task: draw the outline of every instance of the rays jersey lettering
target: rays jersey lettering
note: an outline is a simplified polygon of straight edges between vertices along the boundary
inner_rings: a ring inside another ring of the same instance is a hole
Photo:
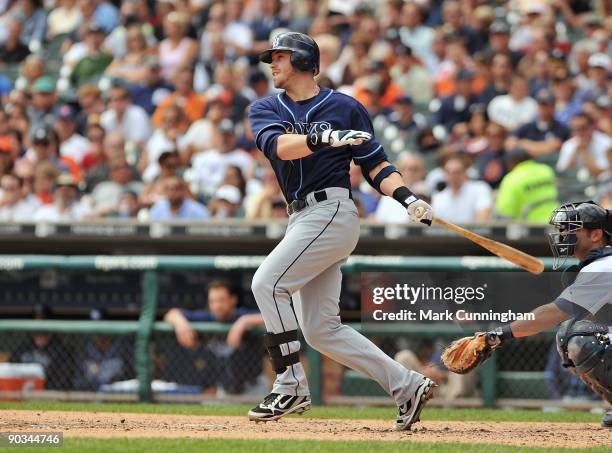
[[[350,189],[349,168],[351,160],[361,167],[362,173],[367,174],[373,167],[386,160],[387,156],[382,147],[374,138],[358,146],[330,147],[303,158],[290,161],[279,160],[277,153],[277,138],[284,134],[297,134],[304,135],[329,129],[338,130],[360,130],[373,134],[373,127],[366,109],[353,98],[326,88],[321,88],[319,94],[308,100],[295,102],[284,93],[260,99],[251,104],[249,119],[256,145],[270,161],[287,202],[304,197],[309,193],[331,187],[338,187]]]
[[[303,123],[297,122],[299,123],[294,124],[289,121],[283,121],[282,123],[287,134],[307,135],[311,133],[315,133],[322,132],[325,130],[331,129],[331,124],[328,122],[322,121],[324,122]]]

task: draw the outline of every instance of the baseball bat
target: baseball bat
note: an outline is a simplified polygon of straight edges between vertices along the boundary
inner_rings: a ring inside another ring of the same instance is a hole
[[[479,245],[492,253],[517,265],[533,274],[540,274],[544,269],[544,264],[542,260],[500,242],[482,236],[437,217],[433,217],[433,221],[442,226],[457,233],[463,237]],[[417,208],[415,214],[420,217],[424,208]]]

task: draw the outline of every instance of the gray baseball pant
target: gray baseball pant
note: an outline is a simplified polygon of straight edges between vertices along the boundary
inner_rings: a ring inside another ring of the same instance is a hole
[[[360,372],[374,380],[400,405],[408,400],[424,377],[415,371],[408,370],[388,356],[369,340],[350,327],[340,323],[339,302],[342,276],[341,266],[356,246],[359,236],[359,216],[347,189],[339,188],[326,189],[327,200],[317,203],[312,193],[307,196],[308,207],[290,216],[287,230],[284,238],[266,258],[256,272],[252,282],[252,289],[268,332],[276,334],[301,328],[304,339],[315,349],[343,365]],[[302,364],[298,363],[287,367],[285,372],[278,374],[272,391],[276,393],[303,396],[310,394],[306,377]],[[300,341],[294,341],[280,346],[283,356],[300,350]]]

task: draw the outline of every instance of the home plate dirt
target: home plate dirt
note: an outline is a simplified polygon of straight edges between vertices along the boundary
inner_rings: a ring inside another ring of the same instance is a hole
[[[0,432],[37,431],[62,431],[65,438],[75,437],[102,438],[125,437],[159,438],[203,438],[259,439],[348,440],[417,441],[421,442],[482,443],[552,447],[588,447],[612,445],[612,430],[601,428],[598,424],[576,423],[490,422],[424,421],[415,425],[410,432],[394,432],[392,420],[355,420],[311,419],[291,417],[275,422],[261,423],[249,422],[246,417],[228,416],[198,416],[151,414],[84,412],[2,410],[0,414]]]

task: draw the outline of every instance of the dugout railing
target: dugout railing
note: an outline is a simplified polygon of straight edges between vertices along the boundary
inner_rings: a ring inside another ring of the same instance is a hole
[[[254,271],[264,257],[203,256],[0,256],[0,270],[12,271],[54,268],[60,270],[143,271],[140,315],[138,321],[92,321],[0,319],[0,334],[23,332],[53,332],[69,334],[133,335],[135,371],[138,382],[138,401],[149,402],[156,400],[151,387],[152,375],[152,356],[150,352],[152,337],[156,334],[172,332],[172,326],[162,322],[155,322],[157,313],[159,290],[159,280],[157,271],[165,269],[180,270],[197,270]],[[494,257],[441,257],[353,256],[343,267],[344,273],[418,271],[451,270],[516,270],[514,266]],[[388,337],[411,335],[449,340],[466,334],[459,326],[436,327],[431,325],[413,324],[403,324],[400,330],[396,325],[382,324],[351,324],[355,329],[376,337]],[[495,407],[498,397],[498,368],[494,356],[481,367],[481,396],[483,406]],[[323,363],[321,354],[307,347],[309,378],[313,401],[317,404],[325,403],[323,389]],[[217,323],[194,323],[194,330],[207,335],[226,334],[230,326]],[[547,270],[551,268],[551,259],[544,259]]]

